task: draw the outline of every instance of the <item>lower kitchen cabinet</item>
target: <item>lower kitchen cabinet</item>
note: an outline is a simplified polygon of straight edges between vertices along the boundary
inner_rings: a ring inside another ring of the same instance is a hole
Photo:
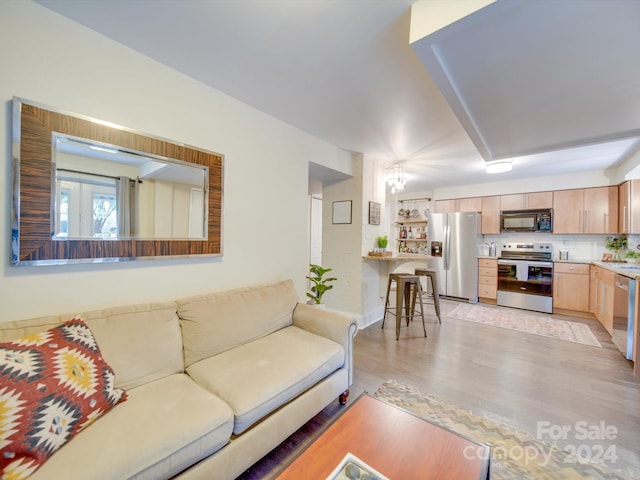
[[[553,299],[553,308],[589,313],[590,309],[589,287],[590,287],[590,264],[568,263],[555,263],[554,265]]]
[[[590,286],[591,290],[590,299],[590,310],[605,328],[609,334],[613,334],[613,309],[615,282],[615,273],[601,267],[592,265],[590,273]]]
[[[497,259],[480,258],[478,261],[478,296],[480,301],[484,301],[488,303],[495,303],[497,296]]]

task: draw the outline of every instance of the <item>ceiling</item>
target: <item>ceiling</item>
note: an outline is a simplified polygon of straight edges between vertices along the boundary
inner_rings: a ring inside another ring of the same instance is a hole
[[[422,0],[412,9],[413,0],[172,0],[159,1],[97,0],[37,0],[40,4],[260,110],[343,149],[389,164],[403,163],[408,180],[407,191],[608,168],[637,151],[640,134],[640,2],[633,0],[499,0],[451,24],[451,0]],[[513,171],[489,176],[484,170],[486,161],[515,157]],[[419,14],[443,25],[421,39]],[[330,182],[332,172],[314,166],[309,175]]]

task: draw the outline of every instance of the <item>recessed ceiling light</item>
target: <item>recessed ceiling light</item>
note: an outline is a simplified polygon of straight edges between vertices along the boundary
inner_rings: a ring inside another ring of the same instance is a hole
[[[486,166],[486,173],[491,174],[499,173],[503,173],[512,170],[512,164],[511,160],[499,160],[497,161],[489,162]]]

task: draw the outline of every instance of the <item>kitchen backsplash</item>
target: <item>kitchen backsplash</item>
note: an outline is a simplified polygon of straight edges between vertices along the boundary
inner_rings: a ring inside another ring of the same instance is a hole
[[[497,248],[497,256],[500,256],[501,248],[503,244],[526,243],[551,243],[553,246],[553,256],[554,260],[559,259],[559,251],[569,251],[569,260],[597,260],[601,259],[603,253],[610,253],[605,247],[605,240],[608,235],[558,235],[538,233],[534,234],[518,233],[513,234],[493,235],[483,235],[483,242],[490,243],[495,241]],[[628,235],[628,249],[635,249],[640,243],[640,235]],[[478,252],[482,252],[481,245]]]

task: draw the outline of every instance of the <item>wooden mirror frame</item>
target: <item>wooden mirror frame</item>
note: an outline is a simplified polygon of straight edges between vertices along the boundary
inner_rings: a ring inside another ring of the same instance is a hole
[[[222,256],[222,246],[223,156],[141,133],[119,126],[87,117],[55,110],[20,98],[13,98],[13,152],[12,177],[13,195],[11,217],[11,264],[16,266],[106,262],[202,255]],[[208,167],[208,188],[207,237],[203,240],[141,239],[89,240],[53,240],[52,224],[53,204],[51,197],[54,177],[52,157],[54,133],[60,133],[143,152],[162,157]]]

